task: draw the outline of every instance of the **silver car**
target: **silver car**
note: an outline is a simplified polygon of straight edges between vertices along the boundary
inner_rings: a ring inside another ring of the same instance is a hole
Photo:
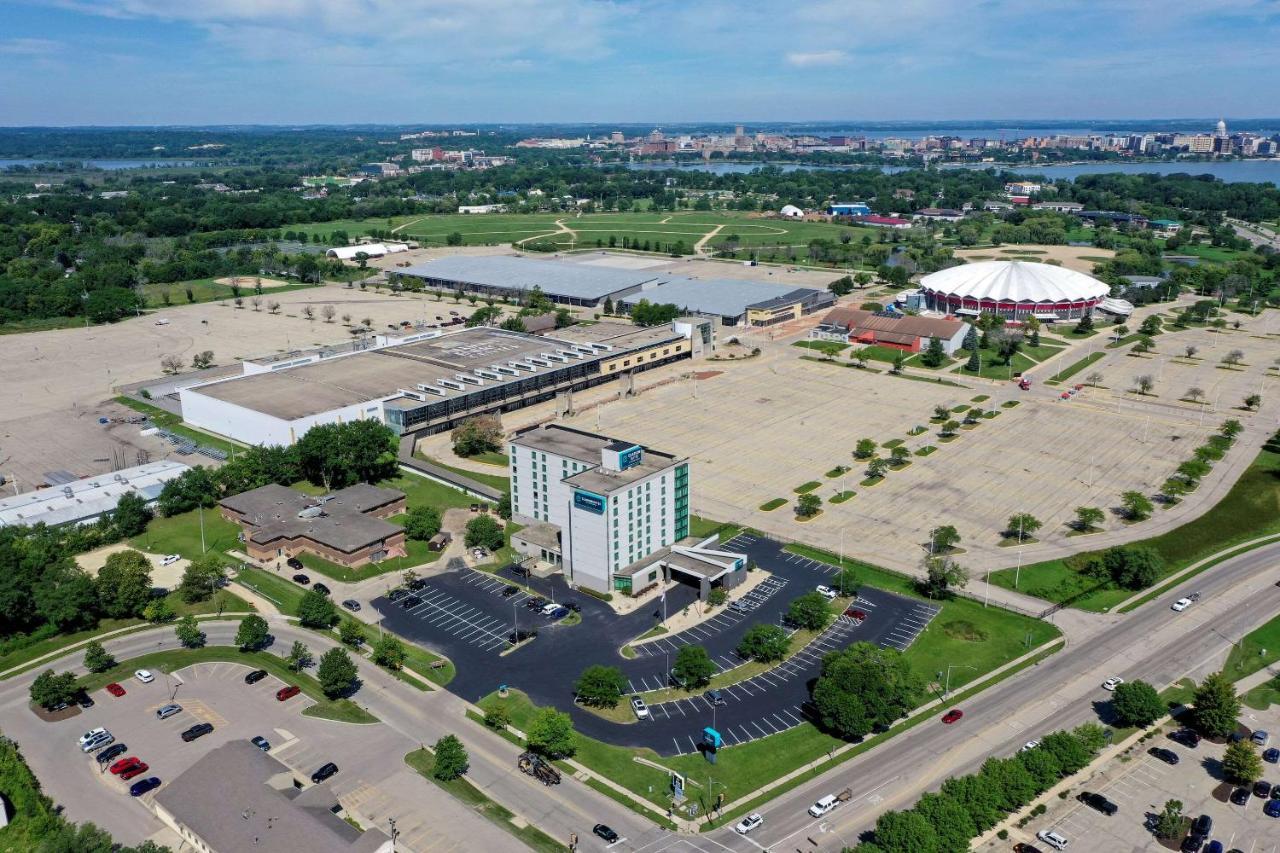
[[[182,711],[181,705],[175,704],[167,704],[160,708],[155,712],[158,719],[166,719]]]

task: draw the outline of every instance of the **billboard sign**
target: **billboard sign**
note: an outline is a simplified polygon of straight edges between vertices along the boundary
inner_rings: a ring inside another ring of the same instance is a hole
[[[606,499],[602,496],[589,492],[581,490],[575,490],[573,500],[575,508],[581,509],[599,515],[603,515],[605,511]]]
[[[626,470],[640,464],[643,460],[643,448],[637,445],[620,452],[618,456],[620,470]]]

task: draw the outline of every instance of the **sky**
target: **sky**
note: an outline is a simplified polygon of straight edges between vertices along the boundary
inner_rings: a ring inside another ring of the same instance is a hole
[[[1280,114],[1280,0],[500,0],[0,0],[0,125],[277,124],[575,122],[746,122],[1007,119],[1258,117]]]

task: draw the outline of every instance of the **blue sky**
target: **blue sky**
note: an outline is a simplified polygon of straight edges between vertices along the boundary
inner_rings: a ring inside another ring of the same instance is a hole
[[[1280,0],[639,0],[0,0],[0,125],[269,123],[636,122],[1266,116],[1280,114]]]

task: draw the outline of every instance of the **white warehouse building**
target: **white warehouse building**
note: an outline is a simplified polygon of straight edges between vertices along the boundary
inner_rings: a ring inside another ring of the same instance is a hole
[[[0,526],[32,526],[41,523],[51,526],[66,524],[87,524],[114,510],[122,496],[130,492],[138,494],[149,504],[155,501],[166,483],[190,469],[186,464],[168,460],[149,463],[104,474],[72,481],[0,499]]]

